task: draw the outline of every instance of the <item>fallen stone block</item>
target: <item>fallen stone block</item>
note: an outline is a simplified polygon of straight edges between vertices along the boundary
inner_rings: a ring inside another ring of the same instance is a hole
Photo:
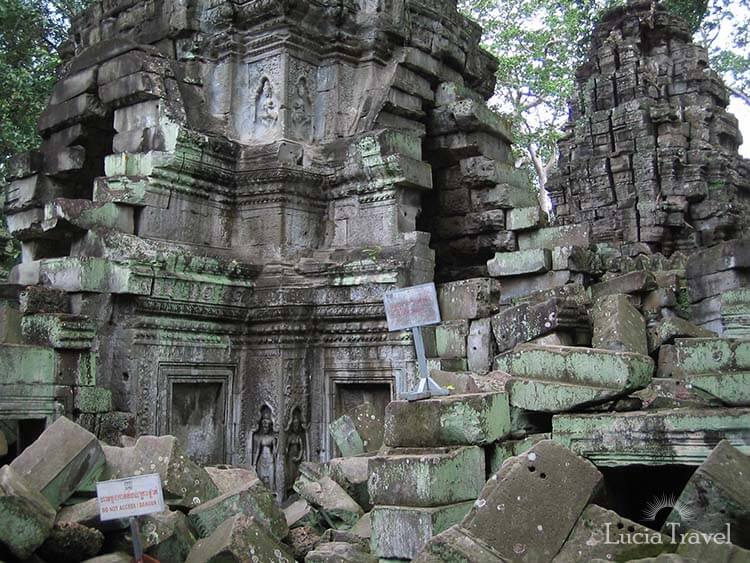
[[[38,551],[39,555],[48,561],[78,561],[96,556],[101,549],[104,542],[104,535],[99,530],[74,523],[56,523],[51,532]]]
[[[684,380],[665,377],[652,379],[651,383],[643,389],[632,393],[631,397],[639,399],[643,409],[653,410],[658,409],[688,407],[703,408],[722,407],[722,402],[710,395],[695,388]]]
[[[174,436],[141,436],[132,447],[121,448],[105,445],[106,467],[103,478],[114,479],[143,474],[156,473],[160,475],[166,503],[173,507],[193,508],[218,496],[219,491],[207,472],[190,459]]]
[[[589,333],[590,329],[587,312],[585,308],[574,300],[556,298],[552,298],[539,303],[529,302],[508,308],[493,316],[491,320],[492,329],[499,351],[504,352],[516,346],[559,330],[579,331]]]
[[[458,395],[481,392],[476,380],[477,374],[470,372],[458,372],[435,370],[430,370],[430,375],[434,381],[438,383],[443,388],[448,390],[451,394]]]
[[[639,270],[610,278],[591,287],[591,294],[594,299],[608,295],[619,294],[638,294],[647,292],[657,288],[656,280],[650,272]]]
[[[700,536],[700,532],[691,531],[687,534],[697,537],[697,541],[692,541],[686,538],[677,548],[677,555],[684,558],[683,561],[690,563],[701,563],[705,562],[716,563],[734,563],[750,561],[750,550],[744,549],[736,545],[729,543],[729,538],[714,538],[714,541],[705,541],[705,536]]]
[[[357,431],[353,419],[348,415],[343,415],[329,424],[329,431],[334,441],[342,456],[352,456],[364,453],[364,444],[361,437]]]
[[[383,440],[384,425],[383,414],[376,409],[371,403],[367,402],[359,405],[350,410],[350,414],[357,432],[362,439],[363,447],[366,452],[376,451],[382,446]]]
[[[220,524],[236,514],[241,513],[252,517],[265,528],[268,533],[280,541],[288,534],[288,528],[284,514],[276,503],[272,493],[268,490],[260,479],[256,479],[238,488],[203,503],[190,510],[188,517],[191,524],[198,532],[201,537],[209,537]]]
[[[500,287],[498,282],[490,278],[476,278],[440,284],[437,287],[438,301],[442,319],[446,321],[451,320],[471,320],[490,316],[496,310],[499,303]]]
[[[551,439],[551,433],[540,433],[529,435],[521,439],[503,440],[494,444],[488,449],[487,454],[489,462],[489,472],[496,473],[507,459],[521,455],[527,451],[540,441]]]
[[[218,466],[206,466],[204,468],[217,488],[220,495],[236,490],[246,484],[258,478],[254,469],[249,466],[242,466],[220,465]]]
[[[0,523],[0,543],[4,544],[18,559],[25,560],[37,549],[41,546],[52,530],[55,518],[55,509],[43,495],[39,493],[35,487],[26,481],[10,466],[0,467]]]
[[[676,366],[671,375],[678,377],[694,388],[713,396],[730,406],[750,406],[750,340],[734,340],[719,338],[709,339],[677,339],[675,342]]]
[[[544,226],[547,221],[546,215],[538,205],[531,207],[524,207],[511,209],[507,213],[507,218],[506,222],[508,231],[522,231],[534,229]]]
[[[455,525],[430,539],[417,556],[413,559],[411,563],[435,563],[439,562],[452,563],[505,563],[509,560],[504,558],[490,546],[474,537],[467,532],[459,525]]]
[[[470,323],[469,334],[467,338],[467,362],[471,372],[486,373],[491,369],[492,361],[496,352],[490,318],[474,320]]]
[[[296,561],[304,561],[308,553],[314,550],[316,546],[321,542],[321,535],[312,527],[304,525],[291,529],[288,537],[285,541],[292,551]]]
[[[567,270],[561,271],[552,271],[544,273],[524,276],[518,276],[502,278],[501,283],[501,305],[514,305],[528,297],[538,294],[543,291],[550,291],[570,283],[573,278],[571,272]]]
[[[589,225],[582,224],[578,225],[570,225],[554,227],[548,227],[528,232],[519,233],[518,240],[519,249],[523,250],[544,248],[550,250],[560,246],[569,245],[575,246],[588,247],[590,243],[590,229]]]
[[[727,533],[733,543],[744,548],[750,548],[750,537],[747,532],[750,519],[750,481],[747,477],[750,473],[750,457],[731,445],[727,440],[720,441],[707,458],[695,471],[680,495],[677,503],[667,518],[662,528],[662,532],[671,536],[676,528],[680,533],[691,529],[706,533]]]
[[[99,508],[97,498],[92,498],[81,502],[63,507],[57,512],[56,524],[71,523],[81,524],[87,527],[94,528],[105,532],[127,528],[129,524],[127,519],[115,519],[101,522]]]
[[[740,288],[722,293],[720,300],[720,309],[721,321],[724,329],[722,336],[729,338],[746,338],[750,337],[750,288]]]
[[[495,357],[494,367],[513,376],[506,385],[512,406],[530,410],[546,412],[559,412],[612,399],[645,386],[650,382],[654,366],[653,360],[647,356],[631,353],[587,348],[522,344],[510,352]]]
[[[719,296],[728,291],[750,286],[750,269],[744,269],[742,270],[729,270],[708,274],[694,278],[688,278],[688,290],[691,301],[695,303],[715,296]]]
[[[455,358],[451,359],[437,358],[428,358],[427,360],[428,370],[433,371],[433,370],[451,372],[463,372],[468,371],[468,363],[466,358]]]
[[[374,507],[371,514],[372,522],[372,551],[378,558],[412,560],[427,543],[431,537],[460,522],[466,515],[473,504],[472,500],[456,504],[436,507],[378,506]]]
[[[731,240],[690,254],[685,270],[686,276],[690,279],[700,278],[706,275],[727,270],[750,268],[750,240]]]
[[[266,533],[263,527],[251,517],[243,514],[239,514],[222,523],[209,537],[197,541],[191,550],[185,563],[244,563],[250,561],[255,557],[259,561],[263,561],[283,563],[291,563],[295,560],[293,554],[289,548]]]
[[[553,439],[590,460],[598,466],[614,467],[634,464],[651,465],[663,465],[676,464],[697,466],[703,462],[717,443],[723,439],[746,454],[750,454],[750,408],[728,408],[702,409],[684,408],[655,411],[595,414],[589,415],[560,414],[553,417]]]
[[[187,516],[181,512],[166,510],[166,511],[145,516],[139,518],[139,524],[143,548],[147,554],[163,563],[180,563],[186,560],[196,541],[196,537],[190,527]]]
[[[283,509],[287,525],[291,528],[296,525],[303,525],[307,522],[309,522],[309,518],[313,511],[312,507],[305,499],[300,499],[295,501]]]
[[[547,249],[530,249],[513,252],[499,252],[495,254],[494,258],[487,262],[487,266],[489,275],[495,277],[501,277],[520,276],[530,274],[545,273],[552,269],[551,251]]]
[[[605,295],[596,300],[592,312],[592,322],[593,328],[592,347],[617,351],[631,352],[643,355],[647,355],[649,351],[647,343],[646,323],[639,311],[631,304],[626,295],[622,294]]]
[[[649,353],[653,353],[665,344],[672,344],[678,338],[713,338],[717,336],[714,332],[698,326],[680,317],[673,316],[664,318],[655,324],[648,332],[648,347]]]
[[[11,466],[16,473],[28,482],[30,486],[42,493],[54,507],[58,507],[79,488],[91,486],[101,474],[105,460],[101,445],[95,436],[80,426],[64,417],[60,417],[43,432],[38,439],[13,460]]]
[[[369,474],[368,470],[369,462],[369,457],[361,456],[351,456],[353,457],[335,458],[330,460],[326,465],[329,476],[341,486],[364,511],[368,511],[372,508],[367,487]]]
[[[369,512],[362,516],[355,526],[350,529],[351,533],[356,536],[360,538],[369,542],[371,535],[371,513]]]
[[[360,506],[351,498],[341,486],[328,476],[323,474],[313,463],[303,463],[300,467],[300,476],[294,484],[294,490],[304,499],[317,509],[323,513],[324,520],[328,521],[330,527],[336,527],[337,522],[342,527],[351,527],[360,519],[364,512]]]
[[[443,359],[465,358],[467,354],[466,347],[466,343],[469,331],[469,323],[465,320],[458,320],[456,321],[445,321],[435,327],[436,349],[438,356]]]
[[[580,516],[573,530],[560,551],[552,561],[556,563],[567,563],[575,561],[590,561],[598,558],[607,561],[628,561],[649,557],[657,556],[664,552],[673,552],[677,546],[670,543],[671,538],[621,516],[613,511],[602,508],[595,504],[590,504]]]
[[[384,441],[388,447],[423,447],[465,445],[484,445],[495,441],[510,432],[510,420],[508,397],[505,393],[479,393],[467,395],[454,395],[443,397],[438,397],[417,401],[393,401],[386,407]]]
[[[319,544],[314,550],[309,552],[305,558],[305,563],[342,563],[346,562],[357,563],[377,563],[378,559],[370,554],[362,550],[360,546],[344,542],[329,542]]]
[[[598,491],[602,476],[593,464],[553,441],[545,440],[538,443],[525,453],[504,463],[499,471],[490,478],[469,513],[460,525],[467,532],[490,546],[507,560],[550,561],[560,549],[586,506]]]
[[[373,505],[428,507],[452,504],[476,498],[485,481],[485,462],[483,449],[475,446],[454,448],[410,449],[393,449],[386,454],[373,457],[370,461],[370,473],[368,488]]]

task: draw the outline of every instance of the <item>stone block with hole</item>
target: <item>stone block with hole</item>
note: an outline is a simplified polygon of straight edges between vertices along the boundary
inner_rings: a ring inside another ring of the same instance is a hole
[[[521,455],[509,460],[489,479],[468,515],[460,525],[466,532],[488,545],[508,561],[550,561],[559,551],[584,509],[598,492],[603,477],[592,463],[551,440],[543,440]]]

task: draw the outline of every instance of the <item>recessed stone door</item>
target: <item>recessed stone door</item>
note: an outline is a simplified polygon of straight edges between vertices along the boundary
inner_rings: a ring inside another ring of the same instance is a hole
[[[160,435],[170,434],[176,436],[192,459],[202,465],[230,463],[233,443],[232,428],[232,388],[234,371],[232,367],[181,365],[162,365],[160,369],[160,378],[164,385],[160,387],[159,430]]]

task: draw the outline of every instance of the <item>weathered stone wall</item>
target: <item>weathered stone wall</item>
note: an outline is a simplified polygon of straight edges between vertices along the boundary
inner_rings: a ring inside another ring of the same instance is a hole
[[[12,284],[57,289],[62,298],[43,318],[21,319],[34,342],[89,361],[86,381],[45,374],[50,409],[56,404],[52,390],[62,386],[75,396],[84,386],[102,400],[88,410],[64,408],[91,429],[106,434],[114,427],[144,433],[176,433],[197,460],[253,463],[270,486],[282,495],[290,488],[299,448],[311,459],[325,459],[333,453],[326,425],[349,408],[357,396],[383,405],[411,386],[416,372],[409,333],[387,333],[381,297],[390,288],[433,280],[436,248],[443,277],[454,279],[484,271],[497,239],[514,237],[505,227],[505,209],[514,206],[508,191],[533,192],[512,176],[507,126],[483,104],[494,90],[494,60],[479,48],[480,28],[458,14],[455,1],[228,1],[98,1],[74,22],[59,80],[39,124],[43,140],[40,150],[16,157],[11,166],[5,208],[11,233],[22,243],[22,263],[11,271]],[[111,409],[123,413],[116,421],[102,422]],[[455,244],[463,247],[454,261]]]
[[[636,2],[608,12],[595,30],[588,62],[579,69],[567,136],[559,143],[560,159],[558,169],[547,185],[555,207],[556,221],[561,224],[582,223],[591,225],[593,242],[642,241],[656,252],[684,251],[747,234],[746,216],[750,199],[750,162],[736,153],[741,141],[736,118],[726,111],[730,94],[715,71],[709,69],[706,49],[692,42],[686,22],[668,13],[663,7],[646,2]]]

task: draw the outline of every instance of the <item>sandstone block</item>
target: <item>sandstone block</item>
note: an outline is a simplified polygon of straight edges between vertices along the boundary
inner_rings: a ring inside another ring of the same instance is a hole
[[[236,490],[257,478],[255,470],[250,466],[238,466],[221,465],[217,466],[207,466],[204,468],[217,488],[220,495]]]
[[[386,408],[384,443],[389,447],[421,447],[488,444],[504,436],[510,429],[510,419],[508,397],[505,393],[478,393],[467,395],[454,395],[415,401],[393,401]]]
[[[438,356],[442,359],[457,359],[466,357],[466,342],[469,330],[469,324],[467,320],[458,320],[454,321],[445,321],[435,327],[436,347]]]
[[[485,478],[484,453],[481,448],[474,446],[457,448],[411,449],[395,449],[386,455],[374,456],[370,461],[370,476],[368,486],[371,500],[374,505],[425,507],[452,504],[476,498],[484,483]]]
[[[556,227],[548,227],[529,232],[519,233],[518,243],[521,250],[544,248],[550,250],[558,246],[570,245],[575,246],[588,247],[590,242],[590,229],[588,225],[567,225]]]
[[[504,352],[513,348],[518,344],[524,343],[560,330],[584,331],[588,332],[588,319],[586,309],[573,300],[556,298],[552,298],[539,303],[529,302],[508,308],[493,316],[491,321],[494,337],[500,352]]]
[[[62,416],[46,429],[39,438],[10,463],[14,471],[28,482],[30,486],[42,493],[54,507],[59,506],[79,488],[90,486],[97,480],[104,466],[105,458],[99,442],[95,436],[80,426]]]
[[[325,542],[317,545],[314,550],[309,552],[305,558],[305,563],[337,563],[341,562],[362,563],[377,563],[379,559],[364,551],[360,546],[345,542]]]
[[[537,228],[543,226],[546,221],[546,216],[539,206],[515,208],[508,211],[507,216],[507,229],[513,231],[523,231]]]
[[[605,295],[596,300],[592,312],[592,322],[593,326],[592,347],[627,352],[631,352],[643,355],[648,355],[646,327],[645,321],[637,309],[631,304],[626,295],[622,294]]]
[[[201,537],[208,537],[228,518],[241,513],[252,517],[265,528],[268,533],[279,540],[283,539],[288,532],[285,516],[276,503],[272,494],[259,479],[255,480],[245,484],[240,487],[199,505],[192,509],[188,515],[190,523],[199,533]]]
[[[504,463],[499,471],[489,479],[473,507],[460,526],[473,536],[483,541],[508,560],[550,561],[560,549],[586,506],[596,492],[602,480],[602,476],[593,464],[554,442],[546,440],[538,443],[525,453]]]
[[[596,559],[611,561],[627,561],[660,555],[663,551],[673,551],[676,546],[670,544],[671,538],[623,517],[619,516],[616,512],[602,508],[595,504],[590,504],[580,516],[573,530],[560,551],[552,561],[556,563],[567,563],[573,561],[590,561]],[[639,534],[641,538],[648,538],[648,541],[635,541],[639,538],[633,534]]]
[[[197,541],[191,550],[185,563],[244,563],[256,557],[258,561],[266,563],[291,563],[295,560],[293,554],[289,548],[269,535],[253,518],[243,514],[239,514],[222,523],[209,537]]]
[[[361,456],[351,456],[353,457],[335,458],[330,460],[327,464],[327,470],[331,478],[343,488],[365,511],[369,511],[372,506],[370,502],[368,490],[369,464],[369,457]]]
[[[459,525],[454,525],[443,532],[433,537],[413,560],[413,563],[435,563],[439,562],[452,563],[456,562],[467,563],[505,563],[507,560],[489,546],[471,535]]]
[[[55,518],[55,510],[44,496],[37,491],[36,487],[26,482],[10,465],[0,468],[0,533],[0,541],[17,557],[21,560],[27,559],[36,549],[40,547],[51,532]]]
[[[440,284],[437,287],[438,301],[442,319],[446,321],[451,320],[470,320],[490,316],[498,306],[500,294],[500,287],[497,281],[490,278],[476,278]]]
[[[717,336],[714,332],[698,326],[682,318],[674,316],[664,318],[655,324],[648,332],[649,354],[655,351],[665,344],[672,344],[676,338],[711,338]]]
[[[104,535],[99,530],[75,523],[69,522],[65,523],[56,523],[49,535],[37,552],[48,561],[78,561],[92,557],[98,554],[102,547],[104,540]]]
[[[351,456],[360,454],[365,452],[363,441],[356,428],[353,419],[348,415],[344,415],[329,424],[329,430],[342,456]]]
[[[376,409],[371,403],[363,403],[350,410],[350,415],[354,423],[355,428],[362,439],[363,446],[366,451],[377,451],[383,443],[383,437],[384,427],[383,414]]]
[[[639,270],[614,277],[594,285],[591,288],[592,297],[596,299],[607,295],[620,294],[637,294],[647,292],[656,289],[657,285],[654,276],[649,272]]]
[[[208,501],[218,496],[219,491],[207,472],[190,459],[174,436],[140,436],[134,446],[122,448],[105,446],[106,466],[104,477],[108,479],[116,479],[139,474],[156,473],[160,475],[166,503],[171,506],[191,508]]]
[[[467,339],[467,361],[470,371],[480,373],[486,373],[491,369],[492,363],[495,353],[495,347],[490,318],[475,320],[471,322]]]
[[[715,408],[707,409],[683,408],[677,409],[584,415],[576,414],[561,414],[553,417],[552,439],[593,461],[597,466],[614,467],[634,464],[651,465],[662,465],[677,464],[698,466],[705,460],[718,442],[724,439],[744,453],[750,454],[748,431],[750,420],[750,408]]]
[[[145,516],[139,518],[139,523],[144,550],[147,554],[163,563],[181,563],[186,560],[196,540],[194,533],[190,527],[187,516],[181,512],[166,510],[166,511]]]
[[[653,360],[647,356],[631,353],[573,347],[521,344],[512,351],[495,357],[494,367],[513,376],[506,386],[509,391],[511,405],[524,409],[546,412],[560,412],[591,403],[601,402],[646,386],[650,382],[654,367]]]
[[[494,277],[504,277],[517,276],[547,272],[552,269],[551,254],[550,250],[546,249],[530,249],[511,252],[496,253],[494,258],[487,262],[487,266],[489,274]]]
[[[372,511],[372,552],[380,558],[393,559],[413,559],[427,543],[431,537],[460,522],[466,515],[473,504],[472,500],[456,504],[436,507],[376,506]]]
[[[688,509],[682,510],[675,507],[667,518],[662,529],[663,533],[670,535],[675,527],[682,532],[692,529],[707,533],[723,533],[729,528],[733,543],[745,548],[750,548],[750,538],[743,531],[750,518],[750,481],[746,478],[750,473],[750,457],[731,445],[727,440],[720,441],[702,464],[697,468],[680,495],[678,503]]]
[[[363,514],[363,510],[338,483],[328,476],[323,474],[313,463],[303,463],[300,467],[300,476],[294,484],[294,490],[304,499],[315,507],[322,508],[329,517],[339,521],[345,526],[352,527],[360,518]]]

